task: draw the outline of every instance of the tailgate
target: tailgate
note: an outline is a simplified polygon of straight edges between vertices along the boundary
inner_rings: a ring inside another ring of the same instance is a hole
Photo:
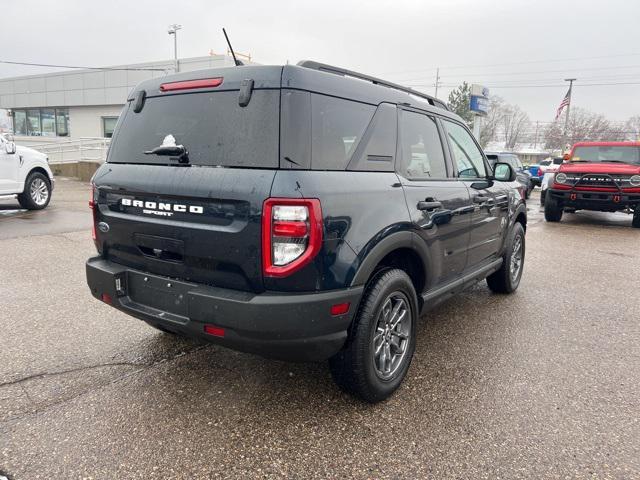
[[[261,214],[263,202],[269,195],[275,170],[119,164],[106,164],[96,174],[94,179],[98,194],[96,214],[98,245],[105,259],[142,271],[209,285],[258,292],[263,290],[261,255]]]

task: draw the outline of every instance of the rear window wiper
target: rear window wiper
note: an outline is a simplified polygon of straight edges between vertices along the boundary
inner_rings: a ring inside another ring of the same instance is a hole
[[[189,163],[188,153],[186,148],[182,145],[176,145],[175,138],[171,135],[167,135],[160,146],[154,148],[154,149],[145,151],[144,154],[147,155],[154,155],[163,156],[176,157],[180,163]]]

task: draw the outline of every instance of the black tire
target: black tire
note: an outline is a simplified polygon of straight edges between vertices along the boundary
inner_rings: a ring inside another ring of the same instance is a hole
[[[632,223],[632,227],[635,228],[640,228],[640,206],[636,206],[634,210],[634,213]]]
[[[518,288],[524,268],[525,252],[525,234],[524,229],[521,223],[516,222],[510,232],[503,258],[503,262],[499,270],[488,276],[486,280],[489,288],[496,293],[503,293],[508,294],[512,293]],[[517,270],[511,269],[517,262]]]
[[[546,190],[542,190],[540,194],[540,206],[543,207],[544,207],[545,203],[545,200]]]
[[[563,209],[561,205],[559,205],[557,200],[553,198],[553,196],[549,195],[549,198],[545,198],[545,204],[544,208],[545,220],[549,222],[558,222],[562,219],[563,213]]]
[[[365,290],[360,306],[349,333],[349,337],[344,348],[329,360],[330,371],[335,382],[342,390],[370,403],[375,403],[386,399],[396,391],[407,373],[415,348],[415,334],[418,315],[418,305],[416,293],[410,278],[404,271],[397,269],[389,269],[378,273],[371,280]],[[401,310],[403,301],[405,314],[392,330],[388,330],[390,314],[396,309]],[[389,363],[389,371],[385,373],[387,363],[383,357],[392,359]],[[378,345],[379,358],[376,353],[376,338],[381,341]],[[378,325],[385,325],[382,333],[378,329]],[[410,321],[408,326],[406,320]]]
[[[18,201],[23,208],[30,210],[37,210],[44,209],[49,203],[51,199],[51,184],[49,178],[45,175],[39,172],[31,172],[28,176],[25,182],[24,191],[18,195]]]

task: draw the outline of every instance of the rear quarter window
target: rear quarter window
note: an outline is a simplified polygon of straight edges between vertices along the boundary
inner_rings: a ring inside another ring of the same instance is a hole
[[[315,170],[344,170],[356,149],[376,109],[374,106],[357,102],[316,94],[311,94],[311,168]]]

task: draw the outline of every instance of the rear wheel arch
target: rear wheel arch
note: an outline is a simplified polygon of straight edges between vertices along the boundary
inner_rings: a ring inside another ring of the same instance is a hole
[[[414,232],[404,231],[392,234],[379,242],[369,250],[358,267],[351,282],[351,286],[365,285],[380,271],[385,269],[398,268],[406,272],[411,279],[419,298],[428,283],[429,268],[430,262],[429,254],[425,247],[421,247],[422,241]]]

